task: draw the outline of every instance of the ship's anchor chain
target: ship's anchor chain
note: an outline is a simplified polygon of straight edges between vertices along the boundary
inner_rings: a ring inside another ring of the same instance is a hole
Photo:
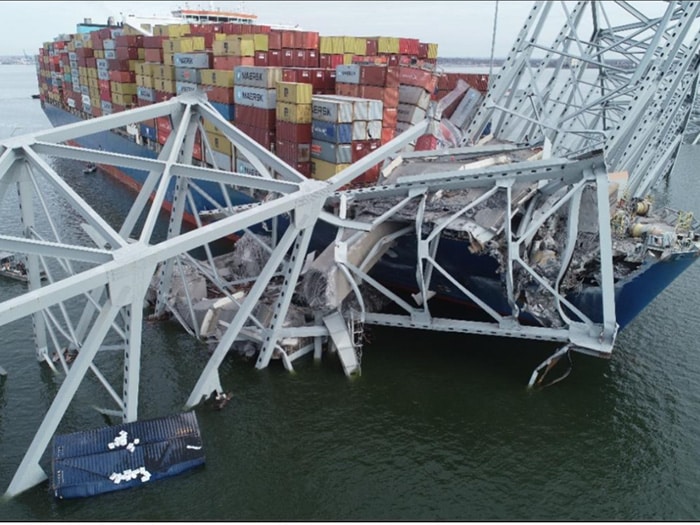
[[[573,363],[571,359],[571,352],[572,346],[570,343],[565,345],[536,367],[532,374],[528,384],[528,388],[531,388],[535,386],[543,388],[553,385],[565,379],[570,374],[573,367]],[[559,362],[564,355],[566,355],[568,362],[568,368],[561,376],[547,383],[543,383],[545,378],[548,374]]]

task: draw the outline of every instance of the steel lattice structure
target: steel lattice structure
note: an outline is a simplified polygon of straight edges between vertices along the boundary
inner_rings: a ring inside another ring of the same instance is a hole
[[[191,408],[214,393],[224,392],[217,370],[234,342],[247,337],[259,345],[256,367],[265,368],[276,353],[290,371],[294,360],[311,352],[319,358],[322,341],[333,340],[348,375],[360,369],[352,339],[352,325],[340,309],[325,313],[309,326],[286,327],[285,319],[302,273],[315,226],[323,221],[339,231],[328,253],[359,303],[358,320],[363,323],[552,341],[563,345],[552,360],[572,348],[593,355],[609,357],[617,334],[607,172],[629,170],[632,191],[644,192],[665,172],[675,155],[697,73],[698,36],[691,29],[700,10],[697,2],[669,2],[663,14],[649,17],[627,2],[614,4],[636,20],[616,27],[602,2],[561,3],[567,21],[552,45],[543,46],[538,41],[556,3],[536,3],[508,58],[466,134],[475,143],[489,125],[494,138],[515,143],[460,148],[442,153],[404,153],[404,149],[429,128],[424,121],[327,181],[308,180],[223,119],[201,94],[189,94],[161,103],[4,141],[0,147],[0,203],[6,201],[10,187],[18,189],[22,231],[0,234],[1,249],[28,255],[29,292],[0,304],[0,326],[31,315],[38,359],[52,367],[55,354],[65,379],[6,492],[13,497],[47,478],[38,462],[88,370],[97,376],[116,407],[102,410],[127,422],[137,420],[144,297],[156,274],[156,315],[175,310],[171,303],[173,283],[189,264],[205,274],[209,285],[238,306],[185,404]],[[491,198],[504,217],[523,214],[517,227],[502,221],[504,292],[511,312],[497,313],[435,259],[442,232]],[[149,175],[120,227],[111,226],[66,184],[46,156],[147,171]],[[594,246],[600,263],[602,321],[593,321],[571,304],[559,287],[574,252],[586,194],[597,229]],[[156,160],[69,145],[82,137],[163,116],[170,116],[174,129]],[[232,285],[215,272],[210,243],[243,232],[258,238],[270,255],[241,302],[236,299]],[[415,238],[417,304],[411,304],[370,276],[371,262],[383,247],[406,235]],[[254,176],[198,165],[192,157],[195,132],[199,130],[209,151],[203,121],[213,123],[261,175]],[[538,230],[561,211],[566,211],[563,266],[554,280],[544,277],[524,254]],[[452,283],[491,319],[480,323],[434,316],[428,301],[437,273]],[[540,327],[521,324],[514,275],[519,272],[541,287],[560,319],[560,326]],[[82,219],[82,243],[54,224],[41,191],[48,184]],[[447,191],[480,191],[480,197],[462,204],[441,222],[428,224],[426,208],[437,194]],[[393,178],[373,188],[340,190],[369,168],[384,161],[394,166]],[[544,155],[504,165],[474,166],[471,161],[521,150],[544,142]],[[397,305],[403,313],[390,315],[365,310],[360,283],[371,287]],[[99,354],[106,349],[124,353],[119,388],[99,370]],[[371,220],[357,220],[346,213],[349,205],[393,200],[397,204]],[[154,241],[155,222],[174,180],[174,190],[166,240]],[[273,282],[281,284],[267,321],[254,316],[255,305]],[[373,231],[378,237],[359,263],[348,255],[350,242]],[[314,343],[293,355],[286,354],[280,342],[290,336],[309,337]],[[226,197],[231,191],[259,192],[258,202],[234,208]],[[382,226],[399,219],[402,208],[417,206],[412,222],[383,233]],[[458,160],[411,173],[410,164],[443,155]],[[585,12],[592,13],[597,25],[585,38],[581,34]],[[195,262],[186,252],[204,247],[208,266]],[[225,198],[218,200],[201,188],[202,181],[215,184]],[[193,195],[205,196],[212,209],[199,214]],[[526,203],[517,191],[524,184],[538,190]],[[66,304],[80,300],[80,316],[72,318]],[[186,231],[182,220],[190,212],[198,228]],[[79,351],[72,364],[63,359],[63,348]],[[257,228],[270,223],[272,234],[264,242]],[[608,54],[626,57],[623,65],[610,64]],[[192,312],[195,304],[185,292],[186,309]],[[47,232],[38,227],[39,217],[49,225]],[[47,273],[48,281],[42,286],[40,271]],[[544,52],[535,67],[531,60]]]

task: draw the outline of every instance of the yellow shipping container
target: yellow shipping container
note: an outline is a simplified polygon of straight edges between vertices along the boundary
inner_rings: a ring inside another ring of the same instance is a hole
[[[164,65],[170,66],[174,66],[174,53],[168,53],[164,52],[163,55],[163,61]]]
[[[154,36],[161,36],[170,37],[170,38],[183,36],[189,33],[190,29],[189,24],[174,24],[172,25],[156,25],[154,28]]]
[[[88,74],[87,73],[87,69],[89,68],[82,66],[81,65],[78,69],[80,78],[81,77],[87,78]]]
[[[138,48],[138,59],[142,61],[145,60],[145,49],[143,48]]]
[[[95,68],[87,68],[87,73],[88,79],[96,79],[98,78],[97,69]]]
[[[136,75],[136,82],[137,86],[140,86],[153,89],[155,86],[155,80],[154,78],[150,76],[140,75]]]
[[[218,133],[206,132],[211,148],[218,152],[225,154],[231,157],[233,153],[233,149],[232,144],[228,138]]]
[[[112,94],[117,93],[127,95],[131,94],[132,95],[136,95],[137,91],[136,83],[128,83],[114,82],[110,82],[110,87]]]
[[[367,39],[363,37],[356,37],[355,40],[355,54],[360,55],[366,55],[366,45]]]
[[[312,178],[319,180],[327,180],[344,169],[350,166],[350,164],[334,164],[315,158],[311,158],[311,172]]]
[[[139,60],[129,60],[129,70],[133,72],[136,72],[140,64],[144,63],[143,61]]]
[[[89,95],[91,99],[91,101],[96,102],[100,101],[100,95],[99,88],[90,88],[89,91]]]
[[[165,53],[190,53],[205,50],[205,44],[204,37],[200,36],[194,36],[196,37],[177,38],[173,38],[163,41],[163,49]]]
[[[276,97],[277,101],[295,104],[312,104],[312,84],[305,83],[285,82],[277,82]]]
[[[438,44],[432,43],[428,43],[428,45],[427,54],[429,59],[434,59],[438,58]]]
[[[220,129],[215,126],[207,119],[203,119],[203,126],[207,135],[212,134],[216,134],[224,136]]]
[[[355,48],[356,50],[356,37],[352,36],[342,36],[343,42],[343,53],[350,53],[357,54]]]
[[[229,34],[229,38],[225,40],[218,40],[213,42],[212,50],[214,56],[254,56],[255,50],[255,45],[254,40],[251,35],[232,37]]]
[[[399,54],[399,39],[394,37],[378,37],[378,53],[386,53]]]
[[[326,54],[332,54],[332,37],[323,36],[319,36],[319,53]]]
[[[256,51],[268,51],[269,36],[266,34],[253,34],[254,50]]]
[[[173,65],[161,65],[159,66],[154,66],[153,72],[154,70],[153,76],[159,79],[170,80],[175,80],[175,69]]]
[[[171,94],[176,94],[176,86],[174,80],[160,79],[155,79],[154,86],[155,89],[161,91]]]
[[[201,84],[227,88],[234,86],[234,72],[232,70],[200,69],[201,80]]]
[[[136,70],[137,75],[146,76],[154,76],[153,72],[155,67],[161,66],[158,64],[149,62],[145,62],[139,64]]]
[[[343,65],[351,65],[354,54],[353,53],[347,54],[347,53],[343,55]]]
[[[130,94],[125,94],[112,92],[112,103],[124,106],[132,105],[134,102],[134,96],[136,95]]]
[[[277,102],[276,106],[276,116],[278,120],[298,124],[310,124],[312,121],[312,106],[310,103],[304,104],[298,104],[282,102]]]
[[[99,88],[98,79],[96,78],[88,78],[88,87],[91,88],[97,89],[99,92]]]
[[[94,57],[97,59],[104,59],[104,50],[94,50]]]

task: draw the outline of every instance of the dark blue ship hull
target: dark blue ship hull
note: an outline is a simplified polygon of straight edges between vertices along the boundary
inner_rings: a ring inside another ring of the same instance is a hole
[[[691,250],[677,253],[663,260],[649,259],[633,272],[615,284],[616,319],[621,329],[628,325],[641,311],[697,258],[699,252]],[[511,315],[504,291],[504,285],[498,272],[498,262],[490,256],[471,254],[468,243],[453,239],[442,239],[436,258],[443,268],[464,286],[501,315],[506,316]],[[407,237],[401,239],[393,250],[394,256],[386,255],[371,271],[371,276],[388,286],[413,292],[417,291],[415,280],[415,239]],[[148,148],[113,132],[106,131],[80,139],[79,145],[96,149],[100,147],[106,150],[129,155],[156,158],[156,153]],[[600,287],[588,286],[579,293],[569,294],[566,298],[594,322],[602,322],[602,304]],[[456,302],[463,305],[474,306],[451,282],[438,273],[434,271],[431,289],[437,293],[437,298]],[[128,186],[139,190],[148,173],[139,170],[110,168],[105,171]],[[49,104],[44,104],[44,110],[54,127],[80,121],[79,117]],[[336,237],[333,229],[323,224],[317,226],[311,246],[312,250],[321,250]],[[201,182],[202,187],[216,200],[223,204],[220,188],[212,183]],[[232,191],[230,198],[233,205],[254,202],[250,195]],[[199,209],[210,209],[212,204],[195,194],[195,201]],[[167,193],[164,208],[170,209],[174,192],[174,180]],[[519,319],[527,324],[539,324],[537,320],[524,312]],[[194,224],[192,216],[186,212],[185,219]],[[284,220],[279,227],[284,228]]]

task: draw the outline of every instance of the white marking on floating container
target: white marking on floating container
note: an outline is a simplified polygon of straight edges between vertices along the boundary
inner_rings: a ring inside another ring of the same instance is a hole
[[[336,68],[336,82],[352,84],[360,84],[360,64],[351,64],[349,65],[338,65]]]
[[[98,58],[97,60],[96,58],[96,66],[98,70],[108,70],[108,63],[107,59],[102,58]]]
[[[236,104],[252,107],[266,109],[276,109],[276,89],[257,88],[245,86],[234,86],[234,99]]]
[[[238,66],[234,68],[234,85],[241,86],[268,89],[276,89],[277,82],[282,81],[282,69],[278,67]]]
[[[99,69],[98,68],[97,73],[98,80],[101,80],[110,81],[109,72],[107,69]]]
[[[115,40],[111,39],[107,39],[103,40],[103,49],[106,50],[116,50],[116,44]]]
[[[399,104],[409,104],[420,107],[422,109],[427,110],[430,102],[430,93],[423,88],[418,86],[400,85],[399,88]]]

